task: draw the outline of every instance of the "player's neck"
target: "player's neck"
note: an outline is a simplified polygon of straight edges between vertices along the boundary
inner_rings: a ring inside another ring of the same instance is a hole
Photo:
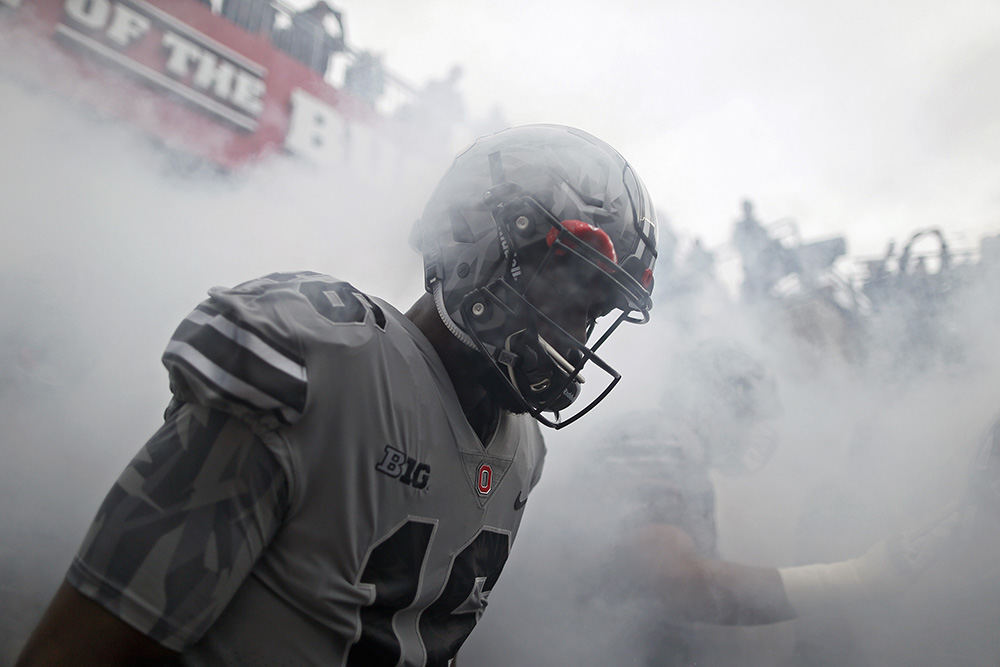
[[[468,422],[484,445],[488,443],[499,423],[500,407],[482,384],[480,375],[471,371],[469,350],[448,331],[441,320],[430,294],[424,294],[406,313],[406,317],[411,320],[424,335],[435,349],[451,380],[460,404]]]

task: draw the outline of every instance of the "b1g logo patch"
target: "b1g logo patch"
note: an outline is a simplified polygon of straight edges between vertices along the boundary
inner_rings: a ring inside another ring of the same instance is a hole
[[[376,470],[418,490],[426,488],[429,480],[430,468],[428,464],[419,462],[415,459],[407,456],[404,452],[386,444],[383,459],[375,465]]]
[[[488,495],[492,488],[493,474],[492,467],[488,464],[485,463],[479,466],[477,477],[477,486],[478,490],[481,495]]]

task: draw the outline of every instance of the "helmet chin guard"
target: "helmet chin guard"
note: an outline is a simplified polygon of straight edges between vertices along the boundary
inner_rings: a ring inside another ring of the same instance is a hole
[[[624,315],[619,317],[592,348],[578,341],[503,280],[468,294],[462,306],[468,321],[475,323],[477,311],[485,318],[491,309],[500,309],[512,320],[518,320],[516,311],[509,304],[509,298],[520,304],[523,312],[531,314],[524,327],[512,332],[499,347],[483,340],[490,332],[472,324],[469,333],[477,349],[485,356],[522,404],[523,408],[542,424],[557,429],[567,426],[588,412],[608,394],[621,379],[621,374],[594,353],[596,349],[624,319]],[[580,371],[589,362],[606,376],[604,387],[588,404],[568,417],[562,418],[560,413],[576,401],[585,381]],[[564,356],[540,332],[541,325],[569,351]],[[555,414],[555,420],[545,417],[547,411]]]
[[[482,138],[458,157],[432,196],[412,237],[424,256],[426,284],[444,324],[465,345],[481,353],[523,408],[544,425],[558,429],[582,417],[607,395],[622,376],[595,352],[622,322],[645,323],[649,318],[656,239],[655,217],[648,194],[626,161],[608,145],[581,131],[566,127],[541,125],[516,128]],[[588,347],[598,318],[618,310],[610,326]],[[567,418],[560,414],[582,398],[586,404]],[[574,305],[572,317],[565,314],[563,301]],[[586,332],[571,333],[586,321]],[[582,370],[588,364],[586,389]]]
[[[584,378],[568,361],[539,334],[531,334],[526,329],[513,333],[507,340],[504,348],[507,358],[520,362],[507,364],[508,378],[513,386],[523,395],[529,396],[551,409],[556,414],[573,403],[579,394],[579,385],[583,384]],[[567,385],[563,386],[557,381],[553,381],[561,370],[562,374],[572,375],[576,371],[575,375]],[[546,354],[540,357],[536,350],[540,347]]]

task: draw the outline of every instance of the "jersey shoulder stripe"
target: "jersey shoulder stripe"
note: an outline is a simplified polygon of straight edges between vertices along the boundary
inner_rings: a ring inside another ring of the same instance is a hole
[[[162,357],[176,389],[195,394],[192,398],[213,407],[224,407],[231,402],[250,411],[271,413],[282,423],[290,424],[298,420],[305,408],[309,376],[301,357],[247,325],[236,312],[228,312],[215,307],[209,301],[200,305],[177,327]]]
[[[255,355],[276,369],[292,377],[305,380],[305,369],[301,357],[276,345],[276,342],[265,340],[264,335],[254,331],[246,322],[236,322],[227,314],[202,303],[186,318],[185,323],[200,326],[206,325],[220,334],[222,339],[230,340]]]

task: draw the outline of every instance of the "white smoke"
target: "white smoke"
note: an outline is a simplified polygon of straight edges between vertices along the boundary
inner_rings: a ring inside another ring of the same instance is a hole
[[[103,495],[133,453],[157,426],[169,393],[159,356],[172,330],[213,284],[230,285],[271,271],[309,269],[330,273],[404,308],[421,293],[420,259],[405,246],[410,223],[418,215],[438,168],[392,180],[346,168],[318,169],[283,157],[233,176],[178,168],[144,136],[107,119],[95,118],[58,96],[14,82],[0,77],[3,122],[0,127],[3,248],[0,335],[0,455],[0,587],[6,604],[0,626],[0,662],[9,662],[55,589]],[[835,341],[813,344],[791,333],[780,313],[751,312],[733,305],[722,290],[659,302],[652,325],[621,329],[602,353],[626,378],[598,411],[564,431],[550,433],[546,474],[527,505],[519,539],[486,614],[462,652],[463,659],[491,665],[598,665],[634,663],[633,629],[656,619],[656,610],[613,606],[593,593],[598,551],[608,547],[622,497],[594,495],[592,480],[579,472],[603,466],[593,434],[628,410],[656,407],[671,382],[669,359],[703,339],[722,336],[742,344],[764,361],[777,378],[785,411],[777,426],[778,449],[766,468],[751,476],[714,475],[720,554],[727,559],[762,565],[786,565],[856,556],[881,536],[912,524],[959,493],[979,434],[1000,406],[1000,355],[995,344],[996,300],[988,285],[967,293],[951,314],[965,357],[945,363],[933,355],[904,357],[884,330],[866,363],[848,362]],[[866,628],[844,628],[840,634],[797,622],[755,630],[692,628],[703,664],[996,664],[1000,650],[992,631],[1000,618],[995,571],[977,586],[974,577],[939,572]]]
[[[934,305],[929,297],[907,314],[865,317],[858,329],[832,318],[819,298],[806,310],[791,305],[750,308],[715,288],[689,294],[660,295],[653,323],[620,334],[603,356],[624,371],[622,387],[583,425],[551,435],[546,474],[530,500],[517,545],[480,626],[463,649],[463,655],[491,665],[707,664],[712,665],[994,665],[1000,657],[994,630],[1000,619],[1000,570],[993,564],[1000,555],[996,538],[982,533],[931,568],[903,596],[856,607],[846,619],[804,619],[751,629],[677,624],[645,602],[610,601],[591,593],[602,581],[615,578],[614,561],[595,561],[591,553],[609,549],[627,507],[645,500],[603,478],[622,474],[608,459],[623,429],[620,415],[636,408],[659,407],[668,418],[678,415],[663,398],[690,406],[719,404],[714,383],[678,374],[672,360],[706,339],[734,343],[763,363],[776,378],[783,411],[773,426],[777,449],[762,471],[729,475],[713,469],[720,558],[767,567],[835,561],[858,556],[885,536],[916,528],[967,491],[971,463],[983,436],[1000,409],[1000,354],[995,337],[1000,315],[994,296],[1000,274],[995,269],[952,294],[929,328],[939,338],[914,342],[901,335]],[[663,653],[647,664],[640,636],[664,636],[663,651],[688,646],[689,655]],[[802,322],[826,322],[823,338],[810,340]]]

